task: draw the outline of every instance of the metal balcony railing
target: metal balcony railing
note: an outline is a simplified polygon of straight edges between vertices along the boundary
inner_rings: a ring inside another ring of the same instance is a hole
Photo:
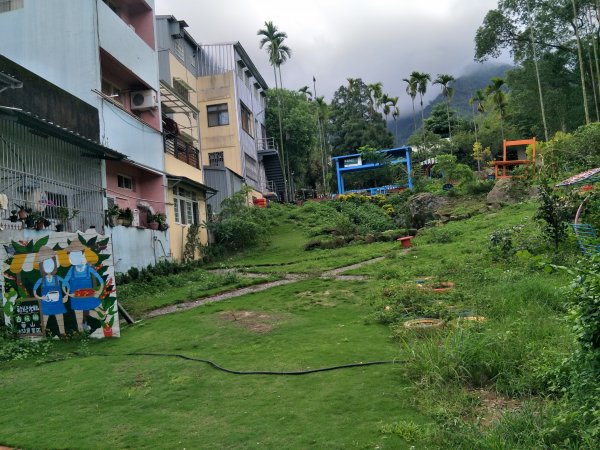
[[[257,150],[257,152],[274,152],[278,153],[278,149],[276,139],[271,137],[272,138],[261,138],[256,140]]]
[[[164,142],[164,151],[172,155],[176,158],[188,164],[197,169],[200,169],[200,165],[199,150],[188,142],[176,136],[169,136],[165,135],[163,140]]]

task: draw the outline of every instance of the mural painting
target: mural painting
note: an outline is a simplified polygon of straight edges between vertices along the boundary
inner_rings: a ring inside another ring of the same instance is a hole
[[[85,333],[95,338],[116,337],[120,335],[113,264],[111,252],[110,238],[97,235],[90,236],[78,233],[61,233],[43,237],[37,240],[12,242],[0,250],[3,259],[2,304],[5,322],[21,336],[37,336],[62,337],[77,333]]]

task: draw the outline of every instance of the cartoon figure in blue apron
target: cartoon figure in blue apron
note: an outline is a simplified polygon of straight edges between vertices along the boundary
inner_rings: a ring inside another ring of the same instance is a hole
[[[56,275],[58,268],[58,264],[56,254],[51,248],[44,246],[39,251],[36,256],[36,261],[39,265],[39,271],[42,276],[35,284],[33,290],[34,297],[41,300],[41,308],[45,329],[50,316],[54,315],[57,321],[60,335],[64,335],[65,333],[63,314],[67,312],[64,303],[68,298],[62,294],[68,292],[68,284],[60,277]],[[40,288],[41,296],[37,293]]]
[[[75,311],[79,330],[82,331],[90,331],[90,327],[87,323],[87,318],[93,313],[96,317],[95,310],[101,304],[101,300],[98,298],[101,293],[104,286],[104,280],[88,262],[85,255],[86,247],[77,239],[71,243],[67,249],[69,255],[69,259],[72,265],[64,279],[65,283],[69,285],[69,295],[71,298],[71,308]]]

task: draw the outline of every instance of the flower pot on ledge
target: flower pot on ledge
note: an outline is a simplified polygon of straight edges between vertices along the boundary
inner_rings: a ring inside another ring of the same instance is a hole
[[[148,223],[148,228],[152,230],[158,230],[159,226],[159,223],[157,222],[152,222]]]

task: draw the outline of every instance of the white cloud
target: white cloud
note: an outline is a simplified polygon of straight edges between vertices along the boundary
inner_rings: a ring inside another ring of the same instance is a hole
[[[334,91],[350,77],[361,77],[367,82],[383,81],[385,92],[400,97],[402,110],[407,112],[411,104],[405,93],[405,84],[401,80],[415,70],[429,72],[433,77],[440,72],[458,75],[473,60],[475,32],[482,22],[487,11],[496,7],[497,0],[308,0],[301,1],[261,0],[220,0],[213,2],[178,0],[155,0],[157,14],[171,14],[190,25],[188,30],[199,43],[240,41],[269,84],[273,86],[273,75],[265,52],[258,48],[257,30],[263,27],[264,21],[273,21],[278,28],[288,34],[287,42],[294,55],[282,68],[285,88],[296,89],[304,85],[312,86],[312,75],[316,76],[318,93],[330,99]],[[432,98],[438,93],[436,87],[430,87],[428,97]]]

